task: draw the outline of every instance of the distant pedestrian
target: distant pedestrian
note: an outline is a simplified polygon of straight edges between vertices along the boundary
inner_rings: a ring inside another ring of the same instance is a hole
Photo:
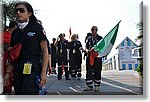
[[[85,37],[85,43],[87,43],[90,38],[91,38],[92,34],[90,32],[86,34],[88,35]],[[86,51],[85,50],[81,51],[84,53],[83,59],[85,60],[85,58],[87,55]]]
[[[47,39],[47,43],[48,53],[48,58],[49,56],[48,60],[48,64],[47,68],[48,66],[47,73],[48,75],[52,74],[52,62],[51,64],[52,60],[52,50],[51,45]]]
[[[56,62],[57,58],[56,49],[56,38],[53,38],[52,40],[51,47],[52,51],[51,58],[52,70],[52,74],[57,74],[56,71]]]
[[[65,74],[65,78],[66,80],[70,80],[69,75],[68,65],[67,56],[68,41],[68,39],[67,41],[64,37],[66,36],[64,34],[60,34],[57,40],[57,43],[56,44],[58,48],[58,52],[57,50],[58,54],[58,80],[61,80],[62,79],[63,69],[64,69]]]

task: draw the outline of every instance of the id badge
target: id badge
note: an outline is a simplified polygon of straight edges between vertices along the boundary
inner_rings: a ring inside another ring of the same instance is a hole
[[[31,74],[32,63],[31,65],[31,63],[25,63],[24,66],[23,70],[23,74]]]
[[[73,53],[75,53],[75,49],[73,49]]]
[[[60,49],[60,53],[62,53],[62,49]]]

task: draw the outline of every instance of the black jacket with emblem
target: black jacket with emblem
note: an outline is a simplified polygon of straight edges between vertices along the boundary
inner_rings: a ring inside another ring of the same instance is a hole
[[[32,63],[33,63],[33,68],[35,63],[36,65],[34,66],[37,66],[38,63],[40,66],[42,66],[42,51],[40,46],[40,42],[43,40],[47,41],[47,38],[44,32],[44,30],[42,26],[43,25],[37,24],[39,23],[31,24],[29,21],[29,23],[23,30],[19,29],[19,27],[15,29],[13,33],[12,34],[10,45],[12,47],[18,43],[22,42],[22,46],[19,59],[17,63],[16,64],[15,71],[22,71],[23,69],[23,65],[28,61]],[[41,71],[41,67],[40,69],[39,68],[37,69],[33,69],[33,71],[41,72],[39,71]]]

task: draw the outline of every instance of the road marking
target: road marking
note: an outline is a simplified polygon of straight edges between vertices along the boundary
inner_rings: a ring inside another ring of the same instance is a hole
[[[82,92],[80,91],[79,91],[71,87],[68,87],[75,92],[80,93]]]
[[[81,89],[81,86],[76,85],[74,86]]]
[[[122,89],[127,91],[138,95],[139,94],[129,89],[116,85],[103,81],[101,82],[103,83],[111,86]]]
[[[62,95],[58,90],[57,93],[58,95]]]

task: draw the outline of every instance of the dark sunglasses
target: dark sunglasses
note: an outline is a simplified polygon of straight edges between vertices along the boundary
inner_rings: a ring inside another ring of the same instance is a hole
[[[25,9],[23,8],[17,8],[15,11],[15,13],[18,13],[19,10],[20,13],[24,13],[25,11]]]
[[[92,31],[97,30],[99,29],[92,29]]]

